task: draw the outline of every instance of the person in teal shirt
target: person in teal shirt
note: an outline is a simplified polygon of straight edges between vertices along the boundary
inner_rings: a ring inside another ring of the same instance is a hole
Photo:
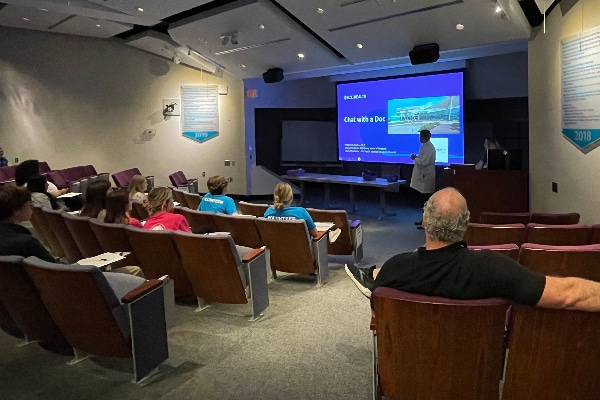
[[[293,200],[293,194],[291,186],[287,183],[281,182],[276,185],[274,193],[274,205],[269,207],[264,214],[264,217],[268,219],[287,220],[304,220],[311,236],[317,236],[317,228],[312,218],[305,208],[292,206],[290,205]]]
[[[227,192],[228,182],[226,178],[222,176],[213,176],[208,179],[207,183],[207,187],[209,191],[202,199],[198,208],[199,211],[203,211],[217,213],[221,213],[231,215],[238,215],[234,200],[224,194]]]

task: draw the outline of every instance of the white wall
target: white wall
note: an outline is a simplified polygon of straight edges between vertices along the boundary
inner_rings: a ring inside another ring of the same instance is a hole
[[[600,214],[597,209],[600,202],[600,181],[598,174],[600,163],[600,149],[596,149],[587,154],[582,153],[561,135],[561,90],[560,39],[600,25],[600,2],[593,0],[581,0],[563,16],[561,6],[557,6],[546,21],[546,34],[538,31],[529,46],[529,83],[530,159],[530,210],[536,212],[580,212],[582,223],[600,223]],[[552,193],[551,188],[552,181],[558,183],[558,193]],[[582,2],[584,9],[582,16]]]
[[[168,174],[182,169],[187,176],[200,178],[200,189],[206,191],[205,181],[209,176],[218,174],[233,177],[229,192],[235,194],[246,194],[243,85],[242,80],[227,74],[213,75],[182,66],[123,44],[117,40],[104,40],[6,28],[0,29],[0,144],[12,165],[16,156],[21,160],[32,158],[48,161],[53,170],[78,165],[93,164],[98,171],[111,172],[137,167],[146,175],[155,175],[156,185],[169,185]],[[179,89],[181,85],[197,85],[201,84],[228,85],[228,95],[219,95],[220,135],[202,144],[182,137],[179,116],[164,120],[162,113],[162,98],[180,98]],[[140,143],[139,136],[147,128],[156,129],[157,134],[151,141]],[[224,160],[236,161],[235,167],[224,167]]]

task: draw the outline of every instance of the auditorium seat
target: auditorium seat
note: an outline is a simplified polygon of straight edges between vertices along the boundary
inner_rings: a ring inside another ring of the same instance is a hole
[[[112,176],[114,182],[117,188],[127,188],[132,177],[136,175],[142,175],[138,168],[132,168],[130,169],[121,171],[113,173]],[[154,186],[154,176],[150,175],[149,176],[145,176],[148,186],[147,190],[150,191]]]
[[[86,258],[93,257],[103,253],[101,246],[96,237],[89,224],[90,217],[84,217],[63,212],[61,215],[65,223],[80,251],[83,257]]]
[[[361,220],[356,220],[350,221],[345,210],[324,210],[309,208],[307,210],[315,222],[327,222],[334,223],[333,229],[340,229],[340,236],[332,243],[328,243],[328,254],[333,255],[352,255],[354,258],[354,263],[358,264],[363,256],[363,234]]]
[[[573,246],[563,246],[545,245],[530,243],[524,243],[521,247],[519,255],[519,263],[544,275],[569,277],[570,276],[579,277],[594,280],[600,282],[600,244]]]
[[[525,225],[529,223],[531,218],[531,214],[527,212],[517,213],[502,213],[485,211],[481,213],[479,222],[483,224],[494,224],[494,225],[519,223]]]
[[[193,210],[197,210],[200,204],[202,198],[203,197],[196,193],[182,192],[187,204],[188,208],[192,209]]]
[[[190,208],[188,205],[187,201],[182,191],[178,189],[174,188],[172,190],[172,196],[174,201],[178,203],[180,207],[185,207]]]
[[[169,275],[174,282],[174,290],[175,296],[186,296],[193,295],[193,291],[186,273],[182,265],[170,231],[158,230],[147,230],[130,226],[125,226],[125,233],[136,257],[139,264],[137,264],[142,270],[146,279],[157,279],[164,275]]]
[[[527,225],[526,242],[540,244],[563,246],[573,246],[590,244],[592,229],[590,225],[577,224],[567,225],[550,225],[531,223]]]
[[[118,253],[123,252],[129,252],[124,261],[129,265],[139,266],[139,262],[126,234],[125,229],[126,225],[122,224],[108,223],[102,222],[95,218],[87,220],[94,235],[101,248],[101,253],[108,252]]]
[[[263,204],[251,203],[243,201],[238,202],[238,207],[242,214],[247,215],[253,215],[257,217],[263,217],[265,213],[269,206],[268,204]]]
[[[131,216],[141,221],[146,219],[149,217],[149,213],[147,209],[143,204],[137,203],[132,203],[132,207]]]
[[[190,209],[186,207],[175,207],[173,212],[178,213],[184,216],[189,224],[193,232],[197,233],[201,233],[214,232],[217,230],[214,220],[214,213],[206,212],[199,211]]]
[[[198,179],[188,179],[182,171],[178,171],[169,175],[169,179],[174,188],[177,188],[185,192],[194,193],[198,193]]]
[[[75,263],[84,257],[79,248],[67,226],[62,216],[63,210],[54,210],[47,208],[41,208],[51,229],[64,252],[64,257],[71,263]]]
[[[516,261],[518,260],[520,247],[512,242],[511,244],[484,245],[469,245],[468,248],[472,250],[489,250],[497,252],[505,255],[511,258]]]
[[[236,244],[242,246],[253,248],[258,248],[263,246],[262,240],[256,224],[256,217],[247,215],[232,216],[218,213],[214,213],[213,216],[216,231],[221,232],[229,232]]]
[[[526,233],[526,227],[521,223],[497,225],[477,223],[468,223],[465,236],[465,240],[469,246],[476,245],[489,245],[508,244],[512,243],[520,245],[525,241]]]
[[[270,261],[274,279],[276,279],[276,271],[308,275],[317,274],[317,286],[322,286],[328,280],[329,270],[327,256],[327,250],[328,236],[327,232],[319,232],[315,238],[310,237],[304,220],[278,220],[262,218],[257,218],[256,222],[263,243],[270,251]]]
[[[554,399],[597,399],[600,365],[600,313],[569,310],[548,309],[518,305],[514,305],[511,312],[512,316],[505,379],[502,400]]]
[[[62,350],[66,347],[67,343],[59,328],[51,317],[32,283],[23,266],[24,257],[14,256],[0,256],[0,302],[18,329],[24,334],[26,342],[38,341],[50,349]]]
[[[580,219],[580,213],[532,213],[530,223],[544,224],[551,225],[569,225],[578,224]]]
[[[592,225],[592,231],[590,241],[591,244],[595,244],[600,243],[600,224],[594,224],[596,225]]]
[[[253,249],[244,255],[240,256],[230,235],[198,235],[190,233],[176,231],[172,233],[183,266],[188,276],[195,295],[198,299],[199,311],[204,309],[208,303],[237,304],[245,304],[250,303],[252,316],[251,321],[259,318],[269,304],[265,249]],[[250,289],[246,293],[246,286]]]
[[[410,399],[498,400],[504,350],[504,331],[506,315],[509,305],[506,301],[498,299],[472,300],[456,300],[405,293],[391,288],[379,287],[373,293],[372,301],[374,313],[375,332],[374,365],[375,375],[373,388],[374,392],[373,398]]]
[[[44,262],[34,257],[29,257],[23,263],[44,304],[69,343],[73,347],[76,357],[70,364],[74,364],[88,358],[81,356],[89,354],[105,357],[132,358],[133,364],[134,381],[139,382],[160,364],[168,358],[168,348],[166,327],[165,302],[162,286],[167,284],[168,279],[147,281],[141,278],[124,274],[102,273],[97,267],[81,265],[63,265]]]

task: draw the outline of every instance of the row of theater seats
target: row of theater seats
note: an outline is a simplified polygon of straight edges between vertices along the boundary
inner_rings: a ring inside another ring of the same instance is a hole
[[[526,242],[539,244],[571,246],[600,243],[600,225],[570,224],[572,225],[551,225],[532,223],[525,225],[517,223],[497,225],[491,224],[469,223],[466,230],[465,239],[468,245],[491,245],[513,243],[519,246]]]
[[[131,358],[133,362],[134,381],[138,383],[168,357],[166,301],[168,293],[173,294],[167,277],[149,280],[115,273],[102,274],[98,268],[91,266],[65,265],[45,262],[34,257],[0,256],[0,327],[11,334],[25,339],[25,345],[37,341],[45,349],[62,354],[75,354],[75,359],[68,364],[72,365],[87,358],[87,354],[108,357]]]
[[[117,188],[127,188],[133,176],[137,175],[141,175],[143,176],[138,168],[132,168],[122,171],[116,172],[111,175],[114,182]],[[149,176],[145,176],[148,186],[147,190],[150,191],[154,186],[154,176],[150,175]]]
[[[600,368],[600,313],[566,310],[545,309],[511,304],[499,299],[471,300],[455,300],[411,294],[388,288],[377,288],[372,295],[374,317],[371,323],[374,342],[374,398],[413,399],[452,399],[471,400],[588,399],[597,397],[598,372]],[[600,245],[582,246],[549,246],[526,244],[521,247],[519,261],[525,266],[547,275],[562,276],[573,276],[600,281]]]
[[[71,192],[84,192],[88,182],[100,179],[108,180],[108,173],[98,173],[92,165],[79,166],[67,168],[60,170],[52,170],[49,166],[47,162],[38,162],[39,172],[47,177],[49,181],[56,185],[58,189],[69,188]],[[15,173],[17,166],[9,166],[0,168],[0,185],[7,184],[15,184]]]
[[[486,211],[481,213],[479,222],[486,224],[496,224],[494,225],[505,224],[520,223],[526,225],[529,223],[533,223],[553,225],[567,225],[579,223],[580,217],[580,213],[530,213],[526,212],[516,213],[510,213],[488,212]]]
[[[185,216],[193,231],[198,232],[204,231],[215,232],[229,232],[236,244],[253,248],[267,246],[271,251],[271,259],[282,260],[274,263],[274,269],[284,271],[286,269],[279,269],[277,265],[290,263],[288,252],[294,250],[294,244],[306,242],[304,229],[298,228],[298,236],[288,237],[276,231],[267,233],[266,223],[262,217],[268,205],[248,203],[241,201],[238,205],[243,215],[234,216],[198,211],[194,208],[177,206],[174,211]],[[340,229],[340,236],[332,243],[326,242],[326,253],[332,255],[352,255],[356,264],[363,258],[362,224],[360,220],[349,220],[345,210],[323,210],[307,208],[314,221],[334,224],[333,229]]]

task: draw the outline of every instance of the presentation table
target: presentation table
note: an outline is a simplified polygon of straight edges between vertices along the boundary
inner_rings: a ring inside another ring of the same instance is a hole
[[[325,200],[327,208],[333,208],[330,201],[330,184],[348,185],[350,189],[350,201],[351,205],[350,212],[356,212],[354,186],[366,186],[379,188],[380,194],[380,211],[379,220],[386,216],[393,216],[397,214],[389,213],[385,211],[385,189],[395,187],[406,184],[406,180],[399,180],[395,182],[389,182],[385,179],[381,178],[377,178],[373,181],[365,181],[362,177],[352,176],[311,173],[306,173],[300,176],[282,175],[283,179],[299,182],[301,193],[301,204],[304,205],[305,199],[305,182],[322,183],[325,189]]]

